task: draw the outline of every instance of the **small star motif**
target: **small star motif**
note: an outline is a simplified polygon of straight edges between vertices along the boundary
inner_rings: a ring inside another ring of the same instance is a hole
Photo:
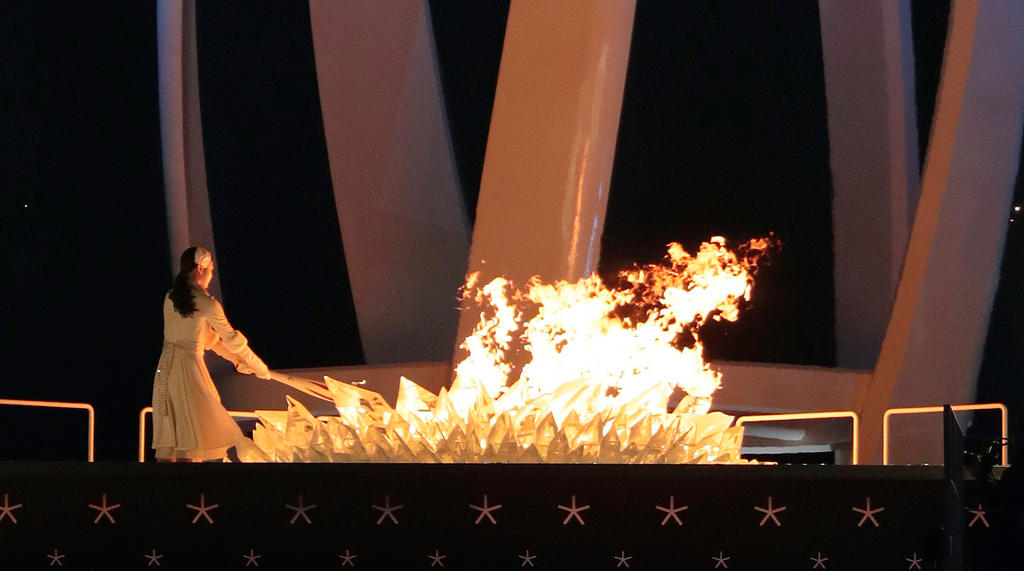
[[[344,555],[338,555],[338,557],[342,559],[342,567],[348,566],[355,567],[355,564],[353,560],[358,556],[354,554],[351,554],[347,548]]]
[[[777,507],[778,508],[773,507],[773,497],[769,496],[767,509],[759,506],[755,506],[754,510],[764,513],[765,515],[760,522],[758,526],[764,526],[769,519],[773,520],[777,527],[781,527],[781,523],[775,514],[786,510],[787,506]]]
[[[629,567],[628,561],[633,558],[630,556],[626,556],[624,551],[621,551],[619,555],[613,557],[617,560],[616,569],[623,566],[627,568]]]
[[[717,557],[711,557],[715,562],[715,567],[716,569],[720,567],[725,568],[729,568],[726,562],[731,558],[725,555],[721,550]]]
[[[518,557],[523,560],[521,567],[525,567],[529,564],[529,567],[534,567],[533,559],[536,559],[536,555],[531,555],[528,549],[525,551],[525,555],[519,555]]]
[[[441,555],[437,549],[435,549],[435,553],[432,555],[428,555],[428,558],[431,559],[431,567],[439,566],[440,567],[444,567],[443,559],[447,557],[446,555]]]
[[[874,515],[884,510],[884,507],[880,507],[873,509],[871,507],[871,498],[866,496],[866,506],[864,509],[855,507],[852,510],[863,515],[856,527],[861,527],[866,521],[870,520],[875,527],[879,527],[879,524]]]
[[[814,564],[812,569],[826,569],[826,565],[825,563],[828,559],[828,557],[823,557],[821,553],[822,552],[818,552],[817,557],[811,557],[810,559]]]
[[[218,508],[220,504],[205,505],[205,494],[201,494],[200,499],[200,505],[198,506],[190,504],[186,504],[186,507],[198,511],[190,523],[196,524],[200,517],[204,517],[212,525],[214,522],[208,511]]]
[[[390,518],[392,522],[396,525],[399,523],[394,513],[396,511],[403,508],[403,505],[391,506],[390,503],[390,499],[389,495],[386,495],[385,500],[385,504],[383,507],[374,505],[371,507],[382,512],[381,516],[377,520],[376,524],[379,525],[383,522],[385,518]]]
[[[4,501],[4,505],[0,507],[0,523],[6,518],[10,518],[13,524],[19,523],[13,513],[13,511],[22,507],[22,504],[9,505],[8,493],[3,494]]]
[[[246,559],[245,567],[254,566],[259,566],[258,560],[262,556],[255,554],[253,549],[250,549],[250,554],[241,556]]]
[[[921,570],[922,568],[920,564],[924,561],[918,557],[915,551],[912,555],[912,558],[904,558],[909,564],[908,569],[916,569]]]
[[[480,512],[480,514],[476,519],[474,523],[479,525],[484,517],[488,518],[493,525],[498,523],[491,513],[493,511],[503,507],[499,504],[491,506],[488,506],[488,498],[486,494],[483,497],[483,506],[470,505],[469,507]]]
[[[155,549],[152,549],[151,554],[147,554],[143,555],[148,559],[147,567],[154,565],[159,566],[161,565],[159,561],[163,556],[156,553]]]
[[[112,524],[117,523],[110,512],[120,507],[120,504],[107,505],[107,495],[102,493],[102,498],[101,505],[89,504],[90,508],[95,509],[99,512],[94,520],[93,524],[98,524],[101,518],[106,517]]]
[[[670,519],[674,519],[677,524],[681,526],[682,522],[676,513],[688,509],[688,506],[674,507],[674,496],[670,496],[669,506],[667,508],[656,504],[656,509],[666,513],[664,518],[661,523],[663,527]]]
[[[973,514],[974,516],[969,523],[967,527],[973,527],[977,521],[981,521],[986,528],[990,527],[990,526],[985,516],[985,511],[979,502],[977,509],[965,508],[965,510]]]
[[[567,512],[568,514],[563,521],[563,525],[567,525],[572,518],[574,518],[578,521],[580,525],[586,525],[579,513],[590,508],[590,505],[576,506],[576,497],[574,493],[571,497],[571,507],[569,506],[557,505],[558,508]]]
[[[285,505],[286,508],[296,511],[289,523],[294,524],[300,516],[305,520],[307,524],[311,524],[311,520],[306,512],[317,507],[315,504],[307,506],[303,506],[303,497],[300,493],[298,497],[298,506]]]
[[[58,550],[55,548],[53,554],[48,554],[47,556],[50,560],[49,566],[63,566],[62,559],[66,557],[66,555],[59,554]]]

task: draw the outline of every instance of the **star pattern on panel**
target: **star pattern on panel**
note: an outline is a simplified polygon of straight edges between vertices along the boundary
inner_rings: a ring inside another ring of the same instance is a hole
[[[205,494],[201,493],[200,498],[200,502],[198,506],[191,504],[186,504],[186,507],[197,512],[191,523],[193,524],[197,523],[200,517],[204,517],[210,525],[211,524],[215,523],[209,513],[210,511],[219,507],[219,504],[206,505],[205,500]]]
[[[389,518],[396,526],[399,522],[394,512],[403,508],[403,505],[390,506],[390,496],[386,494],[385,499],[384,506],[373,505],[372,507],[377,510],[382,512],[375,524],[380,525],[387,518]]]
[[[714,568],[728,568],[727,561],[731,558],[724,555],[724,552],[720,551],[718,555],[711,558],[716,562]]]
[[[817,557],[812,557],[808,558],[814,563],[812,569],[826,569],[826,565],[825,563],[828,559],[828,557],[823,557],[820,551],[817,553]]]
[[[982,504],[978,503],[977,509],[966,508],[964,509],[974,515],[967,527],[973,527],[979,520],[986,528],[990,527],[989,523],[985,516],[986,511],[983,509]]]
[[[662,505],[656,505],[656,509],[666,513],[664,518],[661,523],[662,526],[666,525],[669,520],[672,519],[679,525],[683,525],[681,519],[677,516],[678,512],[688,509],[688,506],[675,507],[674,502],[674,496],[670,496],[670,501],[668,507],[660,506]]]
[[[851,509],[855,512],[862,514],[862,516],[857,525],[857,527],[861,527],[866,521],[870,520],[875,527],[879,527],[879,522],[874,518],[875,514],[879,513],[885,509],[884,507],[871,508],[871,498],[866,496],[866,504],[865,508],[860,508],[854,507]]]
[[[567,525],[572,518],[576,519],[580,525],[586,525],[583,519],[580,515],[581,512],[590,508],[590,505],[577,506],[576,501],[576,495],[572,493],[571,498],[570,506],[558,505],[558,508],[567,512],[568,513],[562,523],[563,525]]]
[[[4,504],[0,508],[0,523],[6,518],[9,518],[14,525],[18,523],[17,519],[13,513],[13,511],[22,507],[22,504],[10,505],[9,500],[8,493],[4,493],[3,496]]]
[[[430,567],[438,566],[443,568],[444,566],[443,560],[448,556],[440,554],[439,550],[435,548],[435,553],[431,555],[428,555],[428,557],[431,561]]]
[[[758,526],[764,526],[770,518],[775,523],[777,527],[781,527],[781,523],[776,514],[786,510],[787,506],[773,507],[773,497],[769,495],[767,508],[763,508],[759,506],[755,506],[755,510],[765,514]]]
[[[524,555],[520,555],[518,556],[522,561],[521,567],[534,567],[533,559],[536,559],[536,555],[531,555],[529,549],[526,549]]]
[[[150,554],[144,554],[148,561],[147,563],[147,567],[155,565],[160,566],[159,560],[164,556],[159,554],[158,555],[154,547]]]
[[[469,507],[480,512],[474,523],[479,525],[484,517],[488,518],[492,524],[498,524],[491,512],[499,509],[503,506],[499,504],[488,506],[488,497],[485,493],[483,496],[483,506],[470,505]]]
[[[342,559],[341,567],[349,566],[355,567],[355,562],[353,561],[357,556],[356,554],[352,554],[349,549],[346,549],[344,554],[339,554],[338,557]]]
[[[63,560],[67,555],[60,554],[55,547],[53,554],[47,554],[47,556],[50,560],[49,565],[50,567],[57,566],[63,567]]]
[[[919,558],[918,557],[915,551],[910,558],[904,558],[909,564],[907,569],[910,570],[915,569],[922,570],[921,564],[924,560]]]
[[[614,556],[614,559],[617,561],[616,568],[623,567],[623,566],[627,568],[630,567],[628,561],[633,558],[630,556],[626,556],[625,551],[620,551],[619,555]]]
[[[290,525],[295,523],[299,517],[303,518],[307,524],[312,524],[311,520],[306,512],[317,507],[318,505],[314,504],[307,506],[303,506],[303,497],[300,493],[298,497],[298,505],[294,506],[286,504],[285,507],[296,512],[295,513],[289,522]]]
[[[243,554],[242,557],[246,560],[245,567],[254,566],[259,566],[258,558],[259,560],[262,556],[255,553],[251,548],[249,554]]]
[[[91,504],[87,506],[98,511],[98,512],[92,524],[98,524],[102,517],[106,517],[112,525],[117,523],[110,512],[121,507],[120,504],[107,505],[107,496],[104,492],[102,495],[101,505]]]

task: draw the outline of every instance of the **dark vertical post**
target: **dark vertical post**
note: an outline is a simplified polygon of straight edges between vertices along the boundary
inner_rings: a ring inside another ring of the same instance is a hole
[[[951,406],[947,404],[944,408],[944,486],[943,509],[943,548],[940,568],[945,571],[964,570],[964,548],[965,526],[962,495],[963,485],[963,467],[964,437]]]

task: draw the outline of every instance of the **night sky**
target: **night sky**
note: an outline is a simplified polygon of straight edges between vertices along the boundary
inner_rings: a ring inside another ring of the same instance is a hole
[[[3,397],[87,401],[97,407],[97,458],[132,459],[139,408],[148,405],[161,339],[160,302],[170,282],[159,129],[155,2],[92,2],[55,9],[28,2],[6,8],[0,27],[3,48],[0,171],[5,276]],[[706,2],[638,1],[600,268],[605,277],[632,263],[658,261],[670,240],[695,249],[699,242],[719,233],[736,242],[774,231],[784,246],[760,276],[753,301],[741,321],[704,331],[710,357],[827,366],[836,362],[832,301],[831,189],[821,49],[816,0],[761,2],[756,9]],[[360,364],[362,357],[333,201],[311,46],[307,4],[200,3],[197,19],[205,156],[224,298],[233,322],[274,367]],[[430,7],[459,177],[469,212],[475,209],[508,3],[431,1]],[[1022,289],[1020,224],[1011,225],[980,384],[979,399],[1021,403]],[[913,2],[920,140],[926,143],[945,36],[948,2]],[[0,458],[82,458],[84,445],[61,435],[80,432],[80,422],[63,416],[46,430],[31,430],[36,415],[0,408],[0,429],[6,436]],[[303,303],[277,304],[278,292],[301,288]],[[285,331],[316,332],[308,336],[285,335]]]

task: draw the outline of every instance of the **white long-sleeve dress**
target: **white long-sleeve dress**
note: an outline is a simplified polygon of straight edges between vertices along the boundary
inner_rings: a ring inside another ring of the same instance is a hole
[[[197,310],[186,318],[176,311],[169,297],[165,297],[163,308],[164,328],[164,343],[154,380],[153,395],[153,446],[157,459],[180,458],[203,460],[219,458],[243,436],[238,426],[223,406],[203,358],[204,352],[209,349],[238,366],[240,362],[254,371],[266,370],[266,365],[251,350],[244,335],[230,325],[219,302],[198,286],[191,289]]]

